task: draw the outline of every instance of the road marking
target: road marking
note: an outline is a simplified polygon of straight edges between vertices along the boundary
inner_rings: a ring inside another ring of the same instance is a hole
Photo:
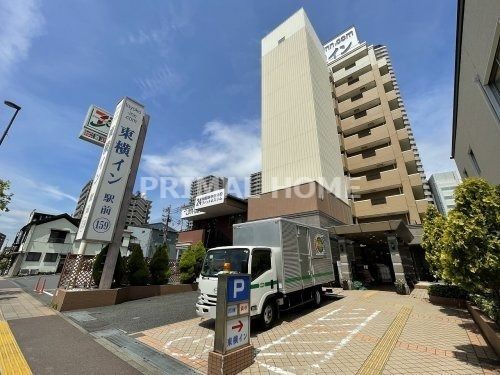
[[[398,339],[404,328],[412,310],[412,306],[403,306],[387,330],[372,351],[359,370],[357,374],[361,375],[376,374],[381,374],[396,344]]]
[[[43,293],[48,295],[52,297],[53,297],[53,293],[49,293],[48,291],[43,291]]]
[[[274,372],[280,375],[295,375],[294,373],[284,370],[278,367],[272,366],[262,362],[258,361],[257,362],[258,364],[263,367],[267,369],[272,372]]]
[[[262,346],[258,348],[258,349],[262,351],[268,349],[273,346],[281,344],[284,341],[294,335],[298,335],[302,331],[307,328],[312,327],[312,326],[313,325],[309,324],[303,327],[298,329],[294,331],[289,334],[285,335],[274,341],[268,344]],[[330,312],[323,316],[323,318],[329,316],[341,310],[342,310],[343,306],[339,308],[334,310]],[[320,317],[318,320],[321,319]]]
[[[3,317],[0,312],[0,373],[3,374],[31,375],[32,373],[30,368],[15,339],[15,338],[7,322],[3,320]]]
[[[353,330],[345,337],[330,351],[326,353],[321,361],[317,364],[312,365],[312,367],[319,368],[319,363],[323,363],[329,360],[333,357],[335,353],[347,345],[354,336],[358,333],[373,319],[380,313],[380,311],[376,311],[368,317],[362,322]]]

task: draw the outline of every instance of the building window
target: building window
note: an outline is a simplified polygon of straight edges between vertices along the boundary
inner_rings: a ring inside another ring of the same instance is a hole
[[[358,138],[361,138],[371,135],[371,129],[367,129],[360,131],[358,134]]]
[[[26,258],[25,261],[39,261],[41,256],[41,253],[39,252],[29,252],[26,254]]]
[[[57,253],[46,253],[44,257],[44,262],[56,262],[57,259],[59,254]]]
[[[472,163],[478,175],[481,175],[481,170],[478,163],[473,151],[469,146],[469,150],[468,153]]]
[[[498,102],[500,102],[500,43],[499,43],[493,63],[490,79],[489,84]]]
[[[359,112],[354,114],[354,118],[357,119],[358,119],[367,115],[367,114],[366,110]]]
[[[386,197],[379,197],[377,198],[371,198],[371,204],[374,205],[387,204]]]
[[[363,159],[375,156],[376,155],[376,151],[373,149],[369,150],[367,150],[362,152],[361,154]]]
[[[345,69],[346,71],[356,66],[356,63],[355,62],[345,67]]]
[[[48,242],[51,243],[64,243],[67,233],[66,231],[52,229],[50,233],[50,234]]]
[[[356,95],[352,97],[351,98],[351,102],[353,102],[362,98],[363,96],[363,94],[361,93]]]
[[[348,82],[347,81],[348,86],[353,84],[359,81],[359,77],[353,79],[352,77],[349,77]]]

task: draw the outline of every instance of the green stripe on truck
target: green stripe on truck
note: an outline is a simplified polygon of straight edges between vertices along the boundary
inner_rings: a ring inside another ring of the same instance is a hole
[[[284,281],[286,282],[290,282],[313,279],[311,278],[313,277],[318,278],[324,276],[330,276],[334,274],[331,272],[322,272],[324,273],[319,273],[311,275],[305,275],[294,277],[288,278]],[[255,284],[251,284],[250,288],[252,289],[256,289],[260,287],[260,284],[256,283]],[[271,281],[267,282],[265,282],[263,287],[269,286],[271,285]],[[272,280],[276,285],[277,281]]]

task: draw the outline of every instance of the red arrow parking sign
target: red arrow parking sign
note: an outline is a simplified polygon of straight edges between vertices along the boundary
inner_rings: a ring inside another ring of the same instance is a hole
[[[242,332],[241,331],[243,327],[243,324],[241,320],[240,320],[237,322],[239,323],[233,326],[232,327],[233,330],[237,329],[238,332]]]

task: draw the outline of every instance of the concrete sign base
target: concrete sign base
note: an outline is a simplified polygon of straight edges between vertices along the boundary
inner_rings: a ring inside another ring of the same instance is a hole
[[[254,361],[254,347],[251,345],[247,345],[225,354],[223,354],[213,351],[209,353],[208,362],[208,375],[231,375],[239,373],[246,368],[252,365]]]

